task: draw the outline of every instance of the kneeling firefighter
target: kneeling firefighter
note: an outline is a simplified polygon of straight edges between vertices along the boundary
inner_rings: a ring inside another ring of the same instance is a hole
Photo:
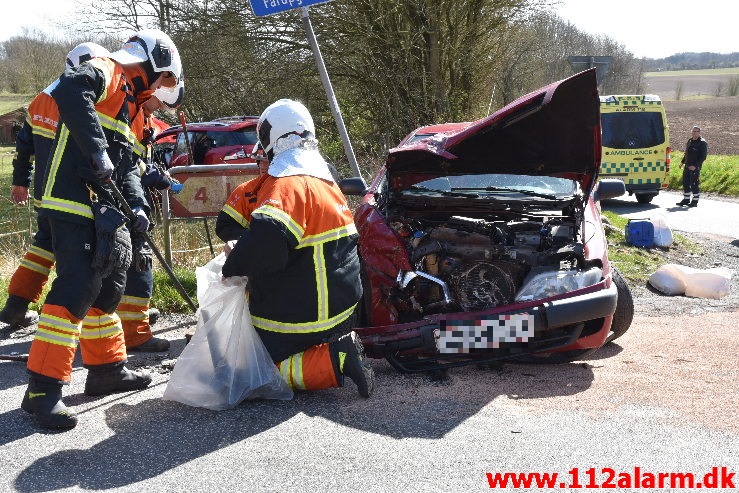
[[[175,88],[183,72],[176,46],[167,35],[157,30],[145,30],[137,33],[108,57],[95,58],[65,71],[51,94],[59,107],[60,120],[47,168],[39,215],[50,224],[57,275],[45,300],[28,360],[29,384],[21,406],[35,417],[41,426],[51,428],[73,428],[77,423],[76,413],[62,402],[62,386],[70,381],[74,356],[79,341],[84,366],[88,369],[84,392],[90,396],[146,388],[151,382],[151,375],[126,369],[127,353],[120,319],[115,313],[126,282],[126,272],[132,260],[131,240],[125,217],[116,205],[93,191],[113,181],[137,215],[130,228],[145,232],[149,225],[147,207],[133,153],[136,138],[130,126],[140,108],[137,96],[142,92],[163,87]]]
[[[260,116],[257,127],[260,144],[269,161],[268,176],[261,176],[255,202],[245,196],[241,207],[234,201],[246,227],[228,255],[222,271],[225,277],[248,276],[249,304],[253,324],[285,380],[295,389],[314,390],[342,386],[345,374],[357,385],[360,396],[369,397],[374,387],[374,370],[364,361],[362,343],[352,328],[354,311],[361,294],[358,257],[356,248],[358,236],[351,212],[325,161],[318,151],[313,120],[306,107],[298,102],[283,98],[269,106]]]

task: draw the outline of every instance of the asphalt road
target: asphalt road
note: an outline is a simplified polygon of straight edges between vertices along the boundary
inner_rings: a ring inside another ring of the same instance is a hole
[[[169,379],[169,372],[155,373],[153,386],[144,391],[92,399],[82,393],[86,371],[77,360],[71,385],[65,389],[65,401],[80,413],[80,425],[66,433],[50,433],[38,428],[19,406],[27,380],[23,363],[0,362],[0,491],[39,492],[43,491],[208,492],[232,491],[429,492],[491,491],[487,473],[558,473],[553,491],[583,491],[569,486],[576,467],[579,485],[614,485],[617,492],[636,485],[638,475],[642,488],[627,491],[653,491],[645,481],[662,473],[691,473],[702,483],[704,474],[715,472],[719,480],[739,471],[739,361],[736,350],[736,313],[711,312],[696,316],[636,317],[629,332],[585,361],[557,366],[507,365],[499,369],[464,368],[451,371],[448,379],[437,382],[424,375],[400,375],[382,360],[372,360],[377,376],[377,391],[368,401],[359,397],[352,383],[343,388],[297,395],[292,401],[248,401],[229,411],[214,412],[160,399]],[[165,318],[155,326],[157,335],[172,340],[171,359],[184,348],[184,334],[194,321]],[[712,201],[705,199],[697,209],[670,211],[676,199],[665,193],[655,203],[666,202],[669,221],[706,214],[696,224],[708,225]],[[717,205],[717,232],[736,236],[737,214],[725,205]],[[0,340],[0,353],[27,352],[32,335],[31,331]],[[657,211],[630,198],[603,205],[633,209],[628,215]],[[131,366],[148,364],[141,354],[131,354]]]

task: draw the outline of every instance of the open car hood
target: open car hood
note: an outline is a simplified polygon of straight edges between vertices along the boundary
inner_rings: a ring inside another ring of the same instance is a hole
[[[599,103],[595,70],[591,69],[551,84],[524,96],[491,115],[466,125],[459,129],[397,147],[389,151],[386,168],[390,176],[400,179],[390,187],[402,186],[402,175],[434,175],[495,173],[556,176],[579,181],[583,189],[589,192],[600,168],[601,153]]]

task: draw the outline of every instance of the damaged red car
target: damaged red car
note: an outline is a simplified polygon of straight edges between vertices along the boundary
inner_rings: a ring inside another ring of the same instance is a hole
[[[358,231],[364,295],[360,302],[357,328],[369,357],[385,358],[397,369],[405,372],[437,370],[451,367],[508,360],[559,363],[575,360],[623,334],[631,323],[633,304],[627,283],[609,263],[599,201],[624,194],[624,184],[616,180],[597,180],[600,167],[599,102],[594,71],[586,71],[528,94],[486,118],[473,122],[443,124],[416,129],[393,150],[367,190],[361,177],[341,180],[344,193],[363,196],[354,216]]]

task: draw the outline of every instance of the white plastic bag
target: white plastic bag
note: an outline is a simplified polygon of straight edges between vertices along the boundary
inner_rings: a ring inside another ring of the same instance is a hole
[[[673,242],[673,236],[672,231],[663,215],[659,215],[649,221],[653,224],[654,230],[654,245],[660,247],[669,247]]]
[[[659,268],[650,277],[648,282],[656,289],[665,294],[672,295],[684,295],[694,297],[718,299],[730,294],[730,282],[732,275],[731,271],[725,268],[697,269],[676,264],[665,264]]]
[[[729,269],[720,267],[702,270],[684,267],[684,269],[690,269],[686,273],[686,285],[685,296],[715,299],[719,299],[726,296],[730,293],[730,283],[732,274]]]
[[[293,396],[292,390],[280,375],[270,356],[252,325],[246,298],[244,278],[231,278],[222,281],[221,269],[225,261],[225,255],[221,254],[203,266],[196,268],[197,294],[199,304],[197,328],[192,338],[179,357],[163,395],[163,399],[177,401],[188,405],[216,410],[233,408],[246,398],[257,398],[290,400]]]
[[[657,269],[648,279],[648,283],[661,292],[668,295],[681,295],[685,293],[685,280],[682,271],[678,269],[676,264],[665,264]]]

